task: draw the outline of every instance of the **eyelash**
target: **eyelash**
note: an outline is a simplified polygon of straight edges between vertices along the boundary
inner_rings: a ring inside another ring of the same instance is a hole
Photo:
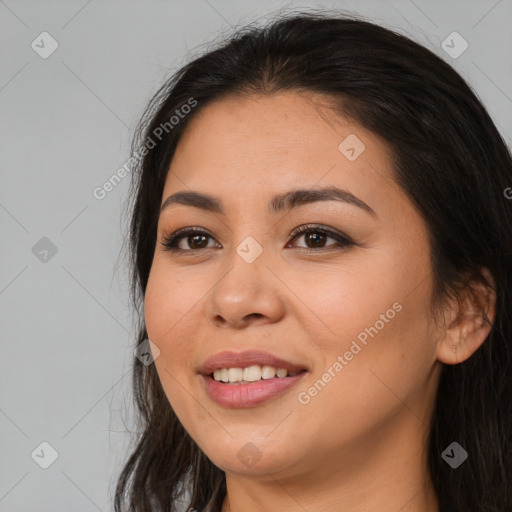
[[[175,253],[196,253],[202,250],[213,249],[211,247],[200,249],[181,249],[177,247],[180,240],[190,235],[198,234],[213,238],[208,232],[202,229],[201,228],[182,228],[170,235],[164,235],[161,243],[165,251],[169,251]],[[324,234],[337,241],[339,248],[346,248],[357,244],[347,236],[343,234],[335,232],[318,225],[304,225],[299,227],[290,234],[293,240],[306,233],[312,232]],[[333,250],[324,247],[316,248],[300,247],[298,248],[309,252],[328,251]]]

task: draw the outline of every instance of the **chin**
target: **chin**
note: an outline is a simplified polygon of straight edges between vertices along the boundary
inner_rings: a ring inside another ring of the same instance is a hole
[[[263,443],[255,442],[253,436],[247,436],[243,438],[237,438],[226,440],[226,443],[212,445],[201,447],[204,452],[214,465],[218,467],[226,473],[233,473],[257,476],[278,473],[289,470],[293,463],[289,454],[294,452],[290,447],[278,446],[271,446],[268,442],[262,447]]]

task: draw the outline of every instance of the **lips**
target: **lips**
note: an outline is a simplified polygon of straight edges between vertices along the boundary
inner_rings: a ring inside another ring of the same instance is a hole
[[[307,369],[304,365],[287,360],[266,352],[253,350],[238,353],[231,351],[226,351],[219,353],[208,359],[204,362],[199,371],[203,376],[211,375],[215,370],[225,368],[243,368],[255,365],[265,365],[288,370],[289,373],[299,372]]]
[[[306,366],[263,351],[254,351],[239,352],[224,351],[206,360],[198,372],[202,382],[203,388],[208,396],[219,405],[226,408],[240,408],[255,407],[288,395],[286,392],[298,384],[308,372]],[[213,378],[213,373],[217,370],[239,368],[247,368],[255,365],[283,369],[295,375],[291,376],[270,378],[251,382],[219,382]]]

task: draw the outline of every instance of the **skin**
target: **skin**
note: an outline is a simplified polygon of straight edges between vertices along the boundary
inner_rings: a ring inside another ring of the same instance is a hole
[[[471,294],[460,304],[447,301],[442,320],[434,322],[429,313],[432,297],[432,271],[426,225],[404,192],[393,180],[391,151],[382,139],[327,108],[327,98],[290,91],[272,95],[226,97],[202,108],[190,122],[179,143],[168,174],[161,203],[174,191],[193,190],[216,196],[224,203],[224,215],[176,203],[163,211],[158,222],[158,238],[145,298],[145,317],[149,337],[161,351],[154,362],[167,397],[186,430],[216,466],[226,472],[227,494],[221,512],[277,510],[318,512],[331,511],[431,512],[439,509],[426,466],[425,444],[442,363],[455,364],[469,358],[485,339],[489,331]],[[240,351],[256,348],[304,365],[309,370],[298,385],[257,407],[234,409],[220,406],[207,396],[198,369],[207,358],[223,350]],[[266,208],[273,195],[297,188],[309,189],[329,185],[348,190],[373,208],[376,217],[353,205],[335,201],[314,202],[274,216]],[[396,302],[403,307],[361,349],[307,404],[300,403],[297,396],[312,386],[348,350],[359,334],[379,320]],[[295,227],[312,222],[348,235],[357,245],[340,248],[331,236],[316,248],[303,233],[294,239],[289,235]],[[200,227],[214,236],[206,239],[208,247],[188,244],[186,235],[180,243],[186,254],[172,254],[161,245],[162,237],[189,225]],[[263,254],[248,264],[235,250],[250,235],[263,247]],[[337,147],[350,134],[355,134],[367,148],[352,162]],[[250,466],[236,455],[253,443],[260,459]],[[485,310],[492,315],[492,305]]]

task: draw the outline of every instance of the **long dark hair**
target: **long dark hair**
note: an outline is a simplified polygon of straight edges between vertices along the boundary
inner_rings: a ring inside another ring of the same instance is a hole
[[[132,302],[138,317],[136,346],[148,338],[141,309],[156,244],[158,215],[168,168],[183,130],[198,111],[213,100],[229,94],[269,94],[287,89],[323,94],[333,99],[338,111],[386,140],[393,153],[395,178],[428,224],[434,286],[433,311],[447,296],[457,297],[465,278],[472,276],[496,292],[496,314],[490,334],[480,348],[466,361],[453,365],[443,364],[428,440],[428,467],[442,512],[500,512],[512,510],[512,202],[505,191],[512,186],[512,161],[510,151],[481,102],[462,77],[434,53],[402,35],[351,15],[317,11],[283,14],[263,27],[248,25],[220,45],[184,66],[167,81],[152,99],[140,123],[132,147],[133,177],[130,203],[129,254],[132,273]],[[147,366],[134,357],[133,386],[140,430],[138,440],[118,479],[115,500],[115,512],[175,511],[179,500],[192,509],[218,512],[226,494],[225,474],[209,460],[184,429],[167,400],[153,363]],[[453,470],[440,455],[455,440],[470,454],[467,461]],[[481,267],[488,268],[496,284],[486,280]]]

